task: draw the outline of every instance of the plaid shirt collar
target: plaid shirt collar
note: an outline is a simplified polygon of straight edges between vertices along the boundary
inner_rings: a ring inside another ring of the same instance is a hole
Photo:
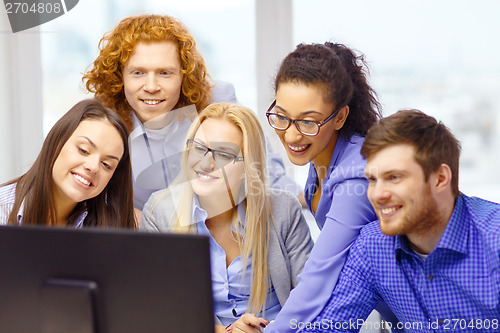
[[[437,249],[441,249],[460,253],[466,255],[468,251],[468,246],[467,239],[468,241],[469,220],[465,217],[468,215],[467,212],[462,195],[459,195],[456,199],[454,209],[447,226],[441,238],[436,247],[429,255],[436,252]],[[410,247],[408,239],[405,235],[400,236],[395,236],[395,249],[394,249],[397,260],[400,262],[402,253],[411,256],[415,256],[414,252]]]

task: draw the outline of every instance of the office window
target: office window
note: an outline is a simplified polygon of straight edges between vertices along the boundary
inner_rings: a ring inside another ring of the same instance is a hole
[[[497,41],[500,33],[500,23],[494,15],[500,11],[500,4],[497,0],[460,1],[448,0],[436,1],[426,0],[417,2],[393,0],[372,1],[368,0],[343,1],[337,0],[297,1],[293,2],[293,43],[334,41],[343,43],[365,54],[371,70],[370,80],[382,103],[384,115],[388,115],[402,108],[417,108],[442,120],[449,127],[462,143],[460,186],[465,193],[481,196],[494,201],[500,201],[500,175],[493,169],[500,161],[500,101],[496,96],[500,86],[500,47]],[[255,0],[217,1],[188,0],[184,1],[145,0],[140,2],[126,2],[115,0],[85,0],[65,15],[40,27],[43,77],[44,129],[46,133],[57,119],[77,101],[92,96],[83,92],[81,81],[82,74],[97,55],[97,44],[104,33],[110,30],[124,17],[144,13],[169,14],[182,20],[193,34],[206,61],[210,74],[216,79],[234,83],[239,101],[257,111],[255,50],[256,44],[256,24],[267,24],[255,20]],[[289,173],[295,175],[299,183],[304,183],[305,168],[291,168]],[[264,74],[272,77],[275,72]]]
[[[500,2],[493,0],[464,1],[448,0],[437,1],[363,0],[348,1],[334,0],[317,0],[303,1],[297,0],[293,2],[294,44],[331,41],[345,44],[364,53],[371,69],[370,81],[377,92],[383,107],[383,113],[387,116],[403,108],[416,108],[444,122],[462,143],[460,173],[460,188],[466,195],[473,195],[500,202],[500,174],[495,170],[500,161],[500,100],[497,95],[500,90],[500,47],[498,41],[500,37],[500,22],[497,18],[500,8]]]

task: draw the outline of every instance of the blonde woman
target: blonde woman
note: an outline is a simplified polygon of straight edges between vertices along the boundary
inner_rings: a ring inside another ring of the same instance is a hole
[[[254,113],[247,108],[235,104],[219,103],[210,105],[202,111],[188,132],[182,164],[183,171],[175,183],[168,188],[154,193],[145,205],[141,222],[141,229],[152,231],[206,234],[210,239],[212,279],[217,332],[229,331],[237,325],[245,325],[247,329],[258,331],[274,319],[286,300],[292,288],[298,283],[297,276],[301,271],[313,245],[307,225],[302,215],[300,204],[295,196],[288,192],[268,188],[266,178],[266,151],[263,131]],[[241,316],[245,313],[257,314],[250,322],[244,322]]]

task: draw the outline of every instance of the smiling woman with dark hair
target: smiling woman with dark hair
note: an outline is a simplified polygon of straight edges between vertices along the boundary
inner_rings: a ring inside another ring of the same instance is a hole
[[[362,227],[377,218],[366,194],[368,183],[363,173],[366,162],[362,158],[360,151],[366,133],[381,115],[379,102],[367,79],[368,68],[363,56],[342,44],[328,42],[323,44],[301,44],[283,60],[276,76],[275,83],[276,99],[267,112],[268,121],[280,139],[291,162],[297,165],[309,165],[309,173],[304,192],[307,205],[312,213],[321,232],[299,278],[300,282],[275,320],[265,331],[282,333],[295,331],[293,323],[312,321],[320,312],[329,299],[353,241],[357,238]],[[384,319],[393,319],[391,314],[385,313]]]
[[[47,136],[38,157],[31,168],[23,175],[5,184],[0,189],[0,224],[28,225],[67,226],[81,227],[86,226],[121,227],[133,228],[136,226],[133,213],[133,196],[130,161],[128,146],[128,131],[126,125],[116,113],[106,108],[94,98],[77,103],[55,124]]]

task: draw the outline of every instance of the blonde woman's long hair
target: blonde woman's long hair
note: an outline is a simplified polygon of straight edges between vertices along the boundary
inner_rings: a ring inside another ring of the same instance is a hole
[[[245,208],[245,223],[242,230],[240,223],[235,219],[233,225],[237,234],[241,233],[244,237],[237,237],[244,266],[245,268],[251,254],[251,289],[248,312],[259,313],[265,310],[265,304],[268,291],[270,287],[270,279],[268,267],[268,237],[272,220],[270,199],[267,188],[266,148],[264,134],[259,122],[252,110],[237,104],[225,103],[216,103],[208,106],[201,112],[188,131],[187,139],[192,139],[202,123],[207,119],[227,120],[241,130],[243,138],[242,152],[244,159],[245,178],[244,182],[246,197],[242,203]],[[173,196],[174,200],[179,202],[176,206],[177,219],[174,231],[179,233],[196,232],[191,224],[192,216],[193,191],[187,178],[186,180],[188,152],[183,154],[182,165],[183,171],[171,190],[173,192],[180,187],[180,196]]]

